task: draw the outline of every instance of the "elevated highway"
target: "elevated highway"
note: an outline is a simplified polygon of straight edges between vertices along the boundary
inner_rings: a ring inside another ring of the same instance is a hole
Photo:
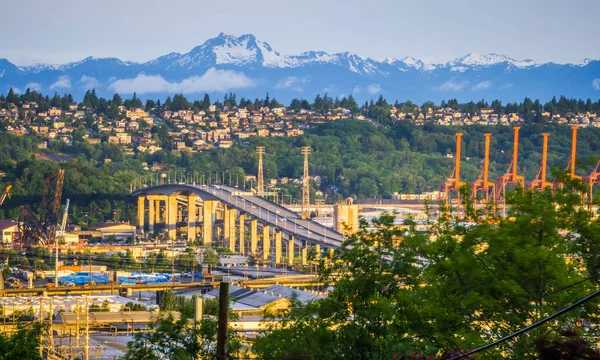
[[[273,257],[275,265],[283,263],[282,258],[287,257],[287,263],[292,265],[298,248],[304,266],[308,247],[314,248],[318,253],[340,247],[345,237],[340,233],[308,219],[304,219],[295,212],[246,190],[224,185],[212,185],[191,183],[186,181],[150,185],[141,185],[137,188],[132,188],[132,196],[138,197],[138,230],[140,234],[147,230],[153,233],[155,224],[164,223],[170,238],[175,239],[178,235],[176,225],[187,222],[187,240],[198,240],[197,227],[200,226],[204,245],[208,245],[216,239],[236,253],[256,255],[262,254],[264,261]],[[263,231],[258,234],[259,226]],[[286,244],[285,253],[282,245]],[[259,246],[259,237],[262,241]]]

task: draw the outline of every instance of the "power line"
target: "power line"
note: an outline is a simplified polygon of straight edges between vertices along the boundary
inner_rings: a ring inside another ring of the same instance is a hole
[[[461,326],[474,321],[484,321],[489,320],[493,317],[490,315],[485,315],[477,318],[463,321],[463,322],[434,331],[424,334],[420,334],[405,338],[400,341],[412,340],[430,336],[454,329]],[[600,274],[597,274],[570,284],[546,294],[545,296],[550,296],[566,290],[582,283],[596,278],[600,276]],[[507,310],[514,309],[530,303],[530,300],[522,303],[510,306]]]
[[[467,352],[457,356],[455,356],[448,360],[453,360],[463,358],[496,346],[502,343],[520,335],[541,325],[551,320],[560,316],[565,313],[570,311],[575,308],[591,300],[600,294],[600,290],[599,290],[579,300],[567,307],[537,322],[518,331],[504,337],[496,341],[473,350]]]

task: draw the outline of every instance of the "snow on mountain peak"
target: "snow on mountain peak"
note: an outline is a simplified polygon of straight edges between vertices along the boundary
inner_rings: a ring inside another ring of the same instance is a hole
[[[417,70],[426,71],[430,71],[436,69],[438,65],[432,64],[426,64],[421,60],[410,56],[406,56],[399,59],[393,58],[385,58],[384,62],[393,66],[396,66],[399,70],[403,71],[407,71],[407,68],[412,68]]]
[[[493,53],[482,55],[475,53],[469,53],[469,54],[451,61],[447,64],[448,66],[462,69],[465,66],[491,66],[499,64],[507,63],[516,67],[521,68],[532,66],[536,66],[536,63],[529,59],[523,60],[516,60],[508,57],[504,55]]]

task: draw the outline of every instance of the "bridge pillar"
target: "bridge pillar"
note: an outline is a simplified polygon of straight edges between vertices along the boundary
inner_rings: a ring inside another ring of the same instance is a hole
[[[155,204],[154,209],[155,207],[154,214],[154,220],[155,224],[158,224],[162,222],[161,213],[161,200],[159,199],[155,199],[157,200],[153,200]]]
[[[307,249],[305,244],[301,249],[301,264],[304,266],[308,265],[307,264]]]
[[[270,227],[267,225],[263,225],[263,260],[267,260],[270,252]]]
[[[213,238],[213,227],[216,201],[212,200],[204,200],[203,205],[203,245],[211,245]]]
[[[315,251],[316,250],[315,260],[320,260],[321,254],[321,248],[319,244],[318,245],[317,243]]]
[[[145,196],[139,196],[138,199],[138,209],[137,207],[138,212],[137,217],[138,223],[137,230],[138,234],[143,234],[144,232],[145,208],[144,209],[145,201]]]
[[[192,194],[188,195],[188,217],[187,238],[188,242],[196,240],[196,228],[197,214],[196,216],[197,211],[196,204],[196,195],[192,193]]]
[[[167,214],[167,218],[166,227],[168,231],[168,235],[169,239],[174,240],[176,239],[176,227],[178,210],[177,207],[177,198],[176,194],[173,194],[168,197],[167,204],[167,208],[166,210]]]
[[[154,232],[155,217],[155,201],[152,197],[148,197],[148,230],[149,234]]]
[[[293,265],[294,259],[294,254],[295,256],[294,249],[294,236],[290,236],[290,238],[288,244],[287,253],[288,251],[288,263],[289,265]]]
[[[275,234],[275,264],[280,264],[281,262],[282,248],[282,233],[278,230]]]
[[[239,252],[241,255],[245,255],[244,240],[245,242],[245,214],[240,213],[239,218]]]
[[[230,222],[229,213],[230,209],[225,205],[224,204],[223,217],[223,226],[224,236],[224,240],[227,241],[230,239]]]
[[[257,220],[252,218],[251,223],[251,253],[252,255],[256,255],[257,251],[258,238],[257,229]]]
[[[229,229],[229,247],[232,252],[235,252],[236,228],[236,210],[234,209],[229,209],[226,214],[227,221],[227,225]]]
[[[339,232],[346,236],[351,235],[357,232],[359,223],[358,218],[358,205],[335,205],[334,208],[334,229]]]

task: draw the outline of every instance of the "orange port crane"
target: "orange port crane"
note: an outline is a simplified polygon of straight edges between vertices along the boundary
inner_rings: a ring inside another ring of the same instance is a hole
[[[546,181],[547,169],[547,155],[548,141],[549,133],[543,133],[543,147],[541,165],[540,169],[537,174],[535,179],[531,183],[531,189],[542,190],[549,187],[552,188],[554,183]]]
[[[572,128],[572,137],[571,150],[571,154],[566,170],[569,170],[569,175],[571,179],[572,180],[579,179],[581,181],[582,177],[575,174],[576,166],[576,162],[577,140],[577,136],[578,126],[573,125],[575,126],[570,127]]]
[[[460,181],[460,171],[461,151],[462,133],[456,133],[456,142],[455,165],[451,177],[443,184],[446,204],[447,209],[451,201],[450,197],[452,192],[456,193],[458,213],[460,218],[460,189],[465,183]]]
[[[593,189],[594,185],[599,185],[600,183],[600,160],[599,160],[594,170],[585,179],[588,185],[588,195],[590,207],[593,201]]]
[[[480,203],[488,204],[490,197],[495,200],[495,193],[496,189],[495,182],[489,180],[489,161],[490,139],[492,135],[491,133],[484,133],[485,141],[485,147],[484,164],[482,169],[476,181],[472,185],[472,196],[474,206],[477,202],[479,194],[483,192],[484,197],[480,199]]]
[[[496,189],[498,190],[496,194],[496,199],[498,203],[500,197],[502,198],[502,202],[504,211],[504,216],[506,216],[506,189],[507,185],[511,184],[517,186],[524,187],[524,176],[518,174],[518,154],[519,132],[520,126],[515,126],[513,129],[514,138],[513,143],[513,149],[512,160],[506,172],[506,173],[496,178]]]

